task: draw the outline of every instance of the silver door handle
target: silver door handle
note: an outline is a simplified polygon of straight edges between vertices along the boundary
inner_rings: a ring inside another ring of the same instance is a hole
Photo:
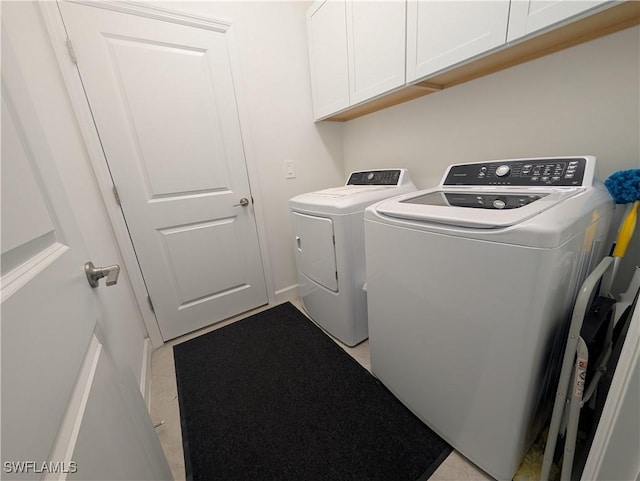
[[[89,283],[92,288],[95,288],[99,286],[99,279],[100,279],[106,276],[106,285],[111,286],[117,283],[120,270],[120,266],[118,264],[104,267],[95,267],[92,262],[88,261],[84,266],[86,276]]]
[[[245,207],[250,204],[248,199],[243,197],[244,198],[241,198],[238,204],[234,204],[233,206],[241,206]]]

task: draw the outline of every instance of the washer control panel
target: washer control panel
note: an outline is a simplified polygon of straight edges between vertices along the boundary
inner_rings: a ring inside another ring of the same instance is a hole
[[[565,158],[525,159],[454,165],[449,169],[443,185],[461,185],[484,186],[500,185],[513,186],[582,186],[585,174],[586,158]]]
[[[379,185],[396,186],[400,184],[401,170],[399,169],[391,169],[387,170],[377,170],[352,172],[347,182],[347,185]]]

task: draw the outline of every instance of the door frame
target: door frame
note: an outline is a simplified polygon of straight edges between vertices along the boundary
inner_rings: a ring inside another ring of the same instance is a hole
[[[68,46],[68,37],[57,2],[38,2],[38,3],[54,54],[65,84],[94,175],[124,261],[124,265],[131,280],[135,297],[153,348],[158,348],[164,344],[156,317],[148,301],[148,291],[134,251],[134,247],[127,228],[123,211],[114,198],[114,186],[107,160],[103,151],[77,67],[71,55],[72,47]],[[259,247],[269,304],[277,303],[273,285],[273,279],[266,232],[266,225],[258,179],[258,171],[253,157],[248,108],[241,88],[242,82],[234,30],[230,21],[203,17],[141,3],[114,3],[103,0],[95,1],[71,0],[72,2],[172,23],[224,33],[226,38],[237,106],[245,160],[255,216]]]

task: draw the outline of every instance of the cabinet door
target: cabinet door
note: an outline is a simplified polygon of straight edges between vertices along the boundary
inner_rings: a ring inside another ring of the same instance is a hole
[[[510,0],[477,1],[453,1],[409,0],[407,7],[407,82],[411,82],[488,51],[505,43]]]
[[[405,30],[406,4],[402,1],[387,1],[377,2],[347,1],[347,12],[348,52],[350,79],[350,103],[353,105],[403,85],[405,80]]]
[[[347,57],[346,4],[344,0],[317,1],[307,12],[307,21],[308,43],[314,115],[316,121],[349,106],[349,76]]]
[[[604,3],[613,3],[608,0],[557,0],[553,1],[543,0],[515,0],[511,2],[511,10],[509,16],[508,41],[512,41],[519,38],[557,23],[601,5]]]

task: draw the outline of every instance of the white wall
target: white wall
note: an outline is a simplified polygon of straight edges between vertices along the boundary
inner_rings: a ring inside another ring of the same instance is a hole
[[[597,174],[604,180],[615,171],[640,167],[640,27],[634,27],[575,47],[348,122],[344,126],[344,158],[346,170],[394,165],[408,168],[417,186],[423,188],[435,186],[450,163],[520,157],[592,154],[598,157]],[[640,231],[628,251],[625,270],[620,277],[623,284],[630,279],[632,265],[640,265]]]
[[[283,297],[293,293],[297,284],[288,200],[297,194],[334,186],[344,183],[341,124],[313,124],[307,48],[305,14],[310,2],[249,2],[245,1],[225,2],[200,2],[174,1],[169,2],[152,2],[156,6],[213,18],[220,18],[232,22],[240,70],[236,83],[239,87],[238,93],[249,120],[249,129],[243,132],[249,167],[254,166],[256,173],[252,189],[263,215],[271,267],[273,291]],[[284,179],[284,160],[294,160],[296,179]]]
[[[104,204],[98,190],[70,102],[38,8],[34,2],[2,2],[2,33],[10,38],[30,92],[44,132],[59,170],[76,218],[82,230],[91,259],[96,265],[123,264]],[[117,286],[106,288],[104,284],[93,292],[100,307],[100,316],[98,327],[103,337],[103,341],[113,356],[122,375],[133,378],[139,386],[143,365],[143,344],[146,334],[140,312],[135,301],[127,272],[122,271]],[[82,273],[83,266],[78,266],[78,272]]]

